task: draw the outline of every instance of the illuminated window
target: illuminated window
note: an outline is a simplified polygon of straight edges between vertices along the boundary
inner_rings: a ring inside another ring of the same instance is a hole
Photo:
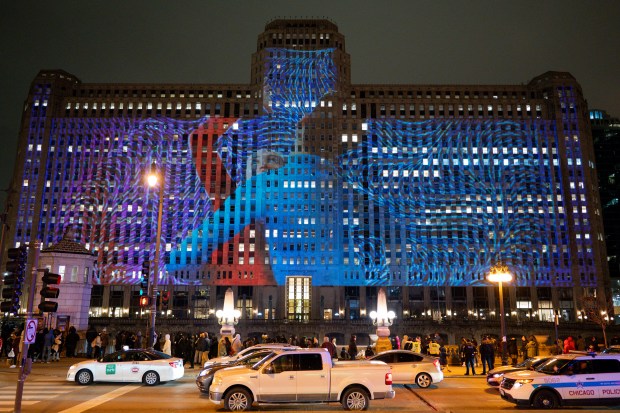
[[[286,282],[286,289],[287,293],[286,304],[286,315],[288,319],[299,321],[307,321],[310,319],[311,299],[311,277],[287,277]]]

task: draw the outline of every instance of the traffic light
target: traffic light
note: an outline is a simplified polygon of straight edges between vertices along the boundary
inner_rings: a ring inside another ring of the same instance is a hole
[[[4,279],[4,287],[2,291],[2,298],[8,300],[0,303],[0,310],[4,313],[10,313],[17,314],[20,308],[20,298],[22,294],[22,289],[25,276],[25,271],[27,259],[27,247],[23,246],[18,248],[11,248],[7,250],[9,260],[6,264],[6,273]]]
[[[140,283],[140,296],[144,296],[148,295],[148,290],[150,270],[150,262],[149,260],[145,260],[142,264],[142,269]]]
[[[144,295],[139,298],[139,303],[140,307],[145,308],[149,306],[150,302],[150,300],[148,296]]]
[[[51,301],[46,301],[46,298],[51,298],[56,299],[59,295],[59,288],[54,285],[60,284],[61,279],[60,275],[49,272],[49,270],[45,270],[42,279],[43,285],[40,294],[42,298],[41,302],[37,307],[43,312],[56,312],[58,307],[58,303]]]
[[[163,292],[162,293],[162,301],[161,301],[163,310],[164,309],[167,309],[169,301],[170,294],[169,291],[165,291]]]

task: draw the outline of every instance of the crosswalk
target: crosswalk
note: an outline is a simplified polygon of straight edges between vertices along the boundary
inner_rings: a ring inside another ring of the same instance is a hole
[[[60,395],[68,393],[76,389],[73,387],[65,387],[59,386],[58,380],[46,380],[42,381],[25,381],[22,397],[22,408],[26,409],[29,406],[31,406],[41,401],[52,399]],[[16,384],[14,385],[0,387],[0,412],[12,412],[14,408],[16,392]]]

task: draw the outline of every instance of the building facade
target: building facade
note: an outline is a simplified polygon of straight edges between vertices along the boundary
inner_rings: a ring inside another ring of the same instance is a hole
[[[243,319],[308,321],[365,318],[376,306],[378,288],[386,287],[389,307],[401,320],[496,319],[498,304],[497,288],[485,279],[493,265],[505,263],[514,277],[504,297],[509,317],[517,321],[552,321],[556,309],[565,322],[581,319],[580,297],[595,295],[604,303],[610,287],[592,140],[586,102],[576,78],[565,72],[547,72],[522,85],[461,85],[353,84],[344,37],[330,20],[278,19],[267,24],[257,41],[248,84],[90,84],[60,70],[42,70],[35,78],[25,102],[12,192],[9,199],[7,247],[40,240],[45,247],[57,242],[69,227],[95,256],[90,316],[147,317],[138,304],[142,262],[153,261],[157,229],[158,194],[145,184],[144,177],[153,166],[165,176],[159,285],[169,299],[161,309],[167,317],[209,318],[221,306],[227,287],[232,286]]]

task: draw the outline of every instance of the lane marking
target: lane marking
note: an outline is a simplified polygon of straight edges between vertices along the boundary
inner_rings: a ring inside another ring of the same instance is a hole
[[[134,390],[138,389],[142,387],[141,385],[126,385],[126,386],[119,388],[107,393],[75,406],[64,410],[58,413],[80,413],[98,406],[121,396]]]

